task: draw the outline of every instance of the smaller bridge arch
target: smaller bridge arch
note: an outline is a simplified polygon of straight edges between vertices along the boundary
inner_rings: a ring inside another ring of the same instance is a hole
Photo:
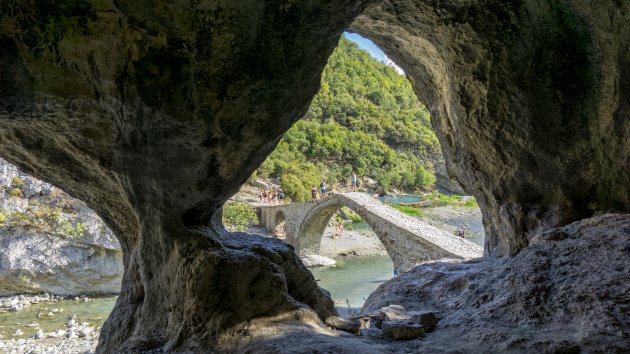
[[[347,193],[333,194],[322,199],[315,203],[296,203],[285,205],[260,207],[261,221],[270,232],[277,225],[278,213],[282,213],[286,220],[287,236],[286,241],[290,244],[303,256],[310,254],[318,254],[323,234],[328,222],[337,210],[345,206],[357,212],[372,228],[384,246],[393,262],[395,268],[404,271],[410,269],[418,263],[446,258],[465,259],[481,257],[483,252],[481,247],[467,240],[459,238],[422,221],[399,212],[365,193],[353,192]]]

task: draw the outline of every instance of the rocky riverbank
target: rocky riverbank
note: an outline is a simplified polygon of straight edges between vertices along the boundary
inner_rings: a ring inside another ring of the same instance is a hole
[[[25,353],[32,354],[85,354],[94,352],[98,341],[98,331],[94,331],[97,333],[88,337],[80,338],[69,338],[59,339],[55,338],[33,339],[18,339],[0,340],[0,353],[13,354],[21,354]]]
[[[102,297],[92,298],[85,296],[67,297],[45,294],[36,295],[22,295],[0,298],[0,353],[56,353],[72,354],[79,353],[92,353],[97,345],[100,330],[115,301],[116,297]]]

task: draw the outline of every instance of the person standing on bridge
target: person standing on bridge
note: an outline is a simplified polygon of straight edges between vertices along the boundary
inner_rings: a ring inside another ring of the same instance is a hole
[[[357,189],[357,177],[354,171],[353,170],[351,177],[351,183],[352,189],[351,187],[352,192],[355,192]]]
[[[327,196],[326,195],[327,189],[326,182],[322,182],[320,185],[321,195],[323,197]]]
[[[317,202],[317,190],[315,186],[312,186],[311,193],[312,197],[312,201],[315,202]]]

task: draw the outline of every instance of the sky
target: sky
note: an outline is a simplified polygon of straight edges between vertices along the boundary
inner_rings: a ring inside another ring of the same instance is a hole
[[[387,65],[394,67],[399,74],[404,75],[404,71],[389,58],[386,55],[378,46],[368,39],[363,37],[356,33],[344,32],[344,35],[350,40],[358,44],[359,47],[369,52],[373,57]]]

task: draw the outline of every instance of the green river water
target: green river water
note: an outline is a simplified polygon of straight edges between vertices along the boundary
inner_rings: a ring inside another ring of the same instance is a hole
[[[106,297],[90,298],[90,301],[86,302],[71,300],[61,300],[57,302],[53,302],[34,304],[26,308],[16,312],[8,312],[0,313],[0,335],[4,338],[24,338],[33,336],[37,331],[37,326],[47,333],[66,328],[65,324],[73,314],[77,315],[76,322],[79,324],[84,323],[88,323],[93,327],[101,327],[107,317],[111,311],[117,298],[116,296],[108,296]],[[23,335],[14,337],[13,335],[18,328],[23,331]]]
[[[24,338],[33,336],[37,331],[37,327],[42,328],[46,333],[66,328],[65,324],[73,314],[77,315],[77,323],[87,322],[93,327],[101,327],[114,305],[116,300],[115,296],[92,298],[87,302],[71,300],[62,300],[57,302],[35,304],[17,312],[8,312],[0,313],[0,335],[4,338]],[[370,257],[340,258],[336,267],[320,267],[311,269],[320,286],[330,291],[339,313],[346,316],[349,312],[348,301],[352,311],[359,311],[365,299],[381,283],[393,277],[393,265],[389,257],[383,256]],[[13,335],[18,328],[23,331],[23,335],[14,337]],[[60,308],[62,312],[57,312]]]

